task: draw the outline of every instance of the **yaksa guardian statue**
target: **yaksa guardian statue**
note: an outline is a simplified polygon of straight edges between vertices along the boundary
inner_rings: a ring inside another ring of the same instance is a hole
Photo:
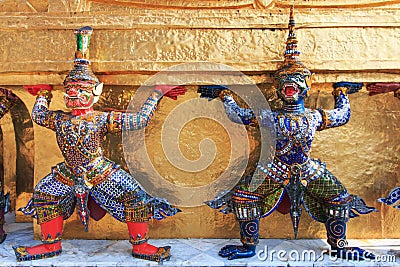
[[[350,194],[342,184],[326,167],[325,163],[310,157],[311,146],[316,132],[346,124],[350,118],[350,107],[349,100],[347,95],[358,91],[362,88],[362,84],[344,82],[334,83],[333,93],[336,107],[332,110],[312,110],[304,107],[304,100],[311,85],[312,73],[303,64],[299,58],[300,53],[297,49],[297,42],[292,7],[290,12],[289,31],[283,63],[273,76],[278,96],[283,102],[283,109],[270,112],[277,139],[275,153],[273,160],[264,166],[259,164],[256,171],[263,174],[266,180],[254,191],[250,190],[250,179],[243,179],[231,193],[208,202],[209,206],[218,209],[225,206],[222,212],[226,213],[231,212],[235,214],[240,225],[240,232],[242,245],[229,245],[224,247],[219,251],[219,255],[231,259],[250,257],[254,256],[259,237],[259,220],[273,212],[284,199],[290,202],[290,214],[296,238],[303,206],[313,219],[325,224],[329,243],[332,250],[331,254],[341,258],[356,259],[374,258],[374,255],[358,247],[346,247],[346,225],[349,219],[358,216],[355,211],[361,214],[367,214],[376,209],[366,206],[364,201],[360,197]],[[223,101],[227,115],[236,123],[253,124],[257,123],[262,127],[269,127],[267,120],[257,120],[253,110],[239,107],[229,91],[221,88],[210,87],[199,91],[202,97],[211,97],[219,96]]]
[[[58,255],[62,252],[61,242],[63,231],[63,221],[70,217],[76,206],[81,221],[87,232],[90,214],[94,219],[100,219],[107,212],[119,221],[126,223],[133,248],[132,253],[133,257],[160,262],[170,258],[170,246],[156,247],[148,243],[148,220],[152,218],[160,220],[166,217],[176,214],[179,210],[170,206],[165,200],[150,196],[145,192],[130,174],[126,172],[117,164],[104,157],[101,143],[106,134],[139,129],[145,127],[152,117],[159,101],[163,95],[176,99],[178,95],[184,94],[186,89],[182,87],[162,86],[157,86],[138,113],[108,112],[94,111],[92,106],[99,98],[102,91],[102,85],[91,70],[88,58],[88,48],[92,29],[88,26],[75,31],[77,42],[77,50],[75,54],[74,68],[66,77],[64,81],[65,95],[65,104],[72,112],[54,111],[48,109],[49,104],[52,97],[50,86],[27,86],[28,91],[37,96],[32,115],[33,120],[38,124],[55,132],[58,145],[65,160],[53,167],[50,173],[37,184],[34,190],[33,197],[28,204],[22,211],[26,214],[34,214],[41,229],[43,244],[32,247],[15,246],[14,250],[18,261],[34,260]]]
[[[4,215],[9,211],[10,207],[10,193],[4,194],[4,177],[1,176],[0,179],[0,244],[5,241],[7,235],[3,228],[4,222],[5,224],[5,219]],[[0,119],[17,103],[18,97],[13,93],[11,91],[4,88],[0,88]]]

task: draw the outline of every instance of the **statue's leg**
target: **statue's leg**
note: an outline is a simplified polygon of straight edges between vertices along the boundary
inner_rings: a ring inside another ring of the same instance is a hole
[[[253,257],[255,254],[256,247],[258,243],[259,233],[259,224],[260,218],[256,218],[248,221],[239,221],[242,246],[236,245],[228,245],[223,247],[219,252],[219,256],[226,257],[230,260],[241,258],[246,258]]]
[[[266,178],[262,184],[253,192],[247,190],[246,181],[237,187],[228,205],[232,207],[232,212],[235,214],[240,226],[240,232],[242,245],[227,245],[220,249],[219,254],[222,257],[226,257],[230,260],[238,258],[246,258],[254,256],[259,237],[259,225],[261,216],[266,216],[276,209],[283,192],[283,188],[277,183],[271,179]]]
[[[331,248],[331,255],[340,258],[350,260],[356,260],[375,259],[375,255],[365,250],[358,247],[348,247],[346,237],[347,228],[347,224],[349,217],[350,206],[348,204],[338,205],[331,204],[329,208],[329,214],[327,219],[325,225],[327,232],[327,241]]]
[[[347,227],[347,223],[350,217],[351,210],[354,197],[348,193],[346,189],[333,174],[326,170],[321,176],[308,184],[304,197],[305,203],[313,217],[319,221],[324,222],[327,232],[328,242],[331,247],[331,255],[339,258],[343,258],[351,260],[362,260],[366,258],[374,259],[375,255],[357,247],[347,247],[346,235]]]
[[[160,200],[150,196],[144,191],[131,175],[123,170],[118,168],[103,180],[94,185],[91,189],[92,198],[97,204],[118,220],[122,222],[126,222],[132,246],[132,257],[161,262],[170,258],[170,247],[166,246],[158,248],[148,243],[148,222],[152,217],[160,220],[165,217],[174,215],[179,210],[172,207],[164,200]]]
[[[13,248],[18,261],[24,261],[42,259],[56,256],[62,253],[61,241],[63,233],[63,220],[71,215],[75,206],[74,196],[71,187],[58,181],[52,174],[50,174],[40,181],[35,188],[33,197],[32,199],[25,208],[21,209],[25,214],[31,214],[36,211],[37,222],[40,226],[42,235],[42,244],[33,247],[19,246],[14,246]]]
[[[228,258],[230,260],[241,258],[247,258],[255,256],[255,250],[258,243],[259,235],[259,225],[261,214],[261,205],[262,195],[256,192],[250,192],[237,188],[235,191],[231,201],[231,205],[238,221],[240,226],[241,245],[228,245],[221,248],[219,252],[219,256]]]
[[[142,206],[137,206],[133,207],[125,206],[125,215],[130,238],[130,242],[132,245],[132,256],[136,258],[159,262],[170,259],[170,246],[158,247],[152,245],[148,243],[149,236],[148,233],[148,223],[151,213],[151,207],[148,205],[144,205]]]

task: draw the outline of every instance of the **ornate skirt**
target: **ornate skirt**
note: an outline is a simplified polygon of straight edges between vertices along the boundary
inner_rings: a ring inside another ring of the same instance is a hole
[[[316,159],[310,159],[306,164],[296,166],[296,171],[293,170],[293,166],[288,166],[277,160],[261,170],[265,173],[265,178],[261,185],[253,192],[249,191],[248,186],[248,180],[252,178],[247,178],[240,182],[232,192],[215,198],[207,203],[211,208],[220,209],[224,213],[234,213],[239,220],[250,220],[265,217],[274,211],[282,200],[285,192],[297,186],[302,193],[301,204],[314,220],[321,222],[325,222],[328,217],[336,216],[343,218],[350,218],[358,216],[355,211],[361,214],[370,213],[376,209],[367,207],[362,199],[358,196],[350,195],[346,189],[338,179],[330,172],[326,168],[325,164]],[[290,177],[298,176],[298,185],[290,185]]]
[[[77,202],[76,191],[76,187],[78,183],[86,189],[92,199],[103,209],[119,221],[123,222],[130,221],[145,221],[151,218],[160,220],[168,216],[174,215],[180,210],[171,206],[165,199],[161,199],[148,195],[131,175],[125,171],[117,164],[106,159],[104,159],[96,168],[88,172],[83,173],[80,177],[69,168],[64,162],[59,164],[52,168],[52,172],[41,180],[35,187],[33,197],[25,208],[20,209],[26,214],[35,214],[39,224],[50,220],[61,215],[65,219],[69,218],[74,211]]]

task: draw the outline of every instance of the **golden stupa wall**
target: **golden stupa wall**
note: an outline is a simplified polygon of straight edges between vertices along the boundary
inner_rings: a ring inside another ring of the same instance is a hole
[[[281,61],[287,34],[288,11],[292,1],[257,0],[219,1],[148,0],[144,1],[122,0],[37,0],[23,1],[5,0],[0,2],[0,85],[14,91],[21,99],[29,111],[33,108],[34,98],[23,90],[22,85],[43,83],[55,86],[51,109],[64,109],[62,81],[71,68],[75,47],[73,29],[88,25],[94,28],[90,49],[92,68],[100,80],[105,83],[104,94],[96,108],[126,108],[128,100],[140,85],[161,70],[180,63],[211,62],[224,64],[244,73],[270,98],[272,107],[280,104],[274,100],[270,75]],[[359,0],[350,1],[336,0],[296,1],[295,17],[302,61],[316,74],[311,94],[307,102],[308,107],[333,108],[333,100],[330,93],[333,82],[345,80],[356,82],[384,82],[399,81],[400,67],[400,5],[399,1]],[[362,196],[369,205],[377,207],[379,212],[351,220],[348,229],[348,238],[400,238],[398,229],[399,211],[376,202],[377,198],[386,196],[392,187],[400,185],[400,100],[393,97],[393,92],[370,97],[365,89],[351,96],[352,118],[346,126],[317,133],[311,156],[324,160],[328,167],[345,185],[350,192]],[[218,151],[212,166],[196,174],[183,172],[168,163],[162,149],[160,134],[164,120],[172,109],[182,103],[198,96],[197,86],[188,86],[188,93],[176,101],[164,98],[155,117],[146,130],[146,139],[148,151],[158,171],[170,181],[187,186],[198,186],[210,182],[221,174],[230,154],[226,133],[219,125],[203,120],[193,121],[182,129],[179,144],[183,154],[192,160],[199,157],[198,144],[205,138],[213,138]],[[181,207],[182,212],[171,218],[151,223],[151,238],[190,237],[239,237],[239,228],[232,215],[224,215],[205,206],[193,207]],[[50,167],[63,160],[52,132],[33,123],[34,140],[27,143],[30,160],[34,167],[34,184],[50,172]],[[30,196],[29,192],[15,193],[16,177],[23,177],[15,164],[18,157],[16,146],[15,126],[9,114],[0,121],[3,133],[5,179],[7,187],[13,194],[14,206],[21,207]],[[119,239],[128,237],[125,225],[117,222],[108,215],[99,222],[91,221],[90,232],[85,234],[75,213],[65,224],[65,238],[78,238]],[[286,216],[275,213],[261,222],[261,237],[290,238],[292,234],[290,219]],[[313,221],[304,211],[299,232],[299,238],[323,238],[325,234],[324,225]],[[120,135],[107,137],[105,145],[109,157],[125,166]],[[257,151],[257,131],[248,126],[251,155],[250,162],[254,162]],[[17,221],[27,220],[17,212]],[[37,237],[40,231],[35,223],[35,232]]]

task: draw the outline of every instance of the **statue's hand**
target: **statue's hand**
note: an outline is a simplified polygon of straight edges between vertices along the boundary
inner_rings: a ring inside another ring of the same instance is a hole
[[[246,258],[253,257],[255,254],[255,245],[254,247],[250,247],[233,245],[227,245],[220,249],[218,255],[222,257],[227,257],[229,261],[235,259],[240,258]]]
[[[163,94],[163,96],[168,97],[174,100],[177,100],[177,98],[179,95],[183,95],[186,93],[186,89],[184,86],[170,85],[157,85],[156,84],[155,89]]]
[[[52,86],[47,84],[38,84],[36,85],[24,85],[23,88],[32,95],[35,96],[37,96],[38,92],[42,90],[52,91]]]
[[[0,96],[4,96],[7,97],[9,93],[9,90],[8,90],[4,88],[1,88],[0,86]]]
[[[203,98],[207,98],[210,100],[214,99],[219,97],[221,92],[224,90],[226,90],[229,88],[219,85],[200,85],[197,92],[200,93],[200,97]]]
[[[7,99],[12,101],[16,101],[18,98],[12,91],[5,88],[0,88],[0,96],[4,96]]]
[[[343,82],[337,82],[333,84],[333,88],[335,89],[340,87],[344,87],[347,88],[347,94],[350,94],[355,93],[361,90],[364,84],[363,83],[359,83],[351,82],[341,81]]]
[[[369,94],[370,96],[379,94],[391,92],[395,92],[400,89],[400,83],[390,82],[379,82],[377,83],[368,84],[367,87],[367,91],[369,91]]]

